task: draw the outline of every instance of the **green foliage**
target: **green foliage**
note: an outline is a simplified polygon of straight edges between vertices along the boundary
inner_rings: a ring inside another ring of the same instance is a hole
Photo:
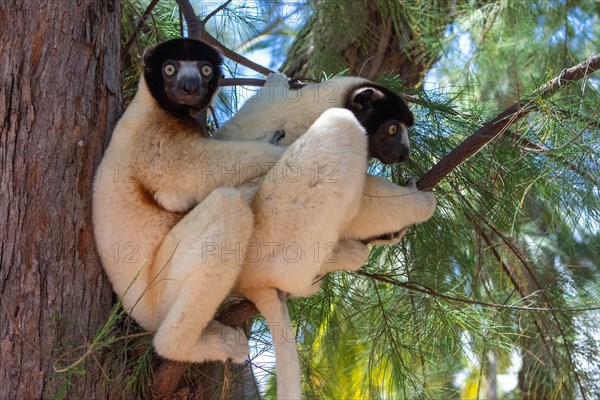
[[[85,374],[85,364],[91,362],[99,363],[107,385],[115,385],[125,393],[129,393],[137,397],[143,397],[152,381],[152,361],[153,357],[152,338],[152,333],[141,330],[126,314],[119,301],[114,307],[105,324],[92,334],[93,339],[87,346],[76,348],[62,355],[55,363],[54,368],[55,372],[64,376],[65,383],[61,392],[57,393],[55,398],[60,399],[67,398],[68,390],[75,378]]]
[[[144,20],[140,26],[140,21],[151,0],[126,0],[122,2],[121,23],[121,43],[122,47],[121,62],[121,78],[123,90],[123,99],[126,106],[135,94],[142,67],[142,56],[145,49],[149,47],[170,39],[181,37],[181,25],[175,0],[162,0],[158,2],[151,13]]]
[[[384,0],[376,2],[357,0],[348,1],[310,0],[305,3],[311,8],[306,22],[299,31],[296,39],[290,49],[285,68],[302,65],[303,75],[313,78],[319,78],[323,71],[331,72],[346,69],[352,54],[367,52],[371,58],[381,34],[380,29],[383,23],[391,22],[393,35],[397,39],[398,52],[415,63],[430,66],[437,58],[446,40],[442,36],[443,30],[452,17],[446,10],[452,5],[447,1],[409,2],[400,2],[393,0]],[[353,65],[352,71],[356,73],[368,70],[370,59],[362,59],[360,65]],[[386,57],[393,58],[389,51]]]
[[[486,385],[486,354],[494,354],[500,373],[511,367],[511,353],[520,354],[524,378],[520,388],[543,398],[597,397],[599,341],[588,337],[594,330],[594,311],[568,312],[572,309],[599,306],[598,241],[600,198],[598,157],[600,148],[598,77],[593,77],[567,88],[549,99],[537,101],[537,110],[459,167],[436,188],[438,207],[433,219],[410,230],[400,247],[375,249],[365,275],[333,274],[321,295],[297,302],[309,385],[305,392],[328,398],[468,398],[469,390],[482,399]],[[402,86],[398,79],[386,78],[384,84],[412,95],[417,124],[412,130],[412,160],[399,168],[382,168],[376,165],[372,169],[400,183],[410,175],[421,176],[445,154],[517,98],[524,97],[563,69],[592,55],[598,48],[598,17],[591,5],[562,5],[555,2],[500,2],[460,11],[447,39],[447,50],[427,77],[438,82],[418,92]],[[313,53],[310,64],[330,72],[343,67]],[[573,34],[573,40],[547,37],[549,31],[560,32],[561,20]],[[313,35],[312,42],[299,33],[298,41],[314,46],[320,31],[308,25],[303,29]],[[464,369],[471,369],[471,378],[457,388],[452,379]],[[474,42],[466,53],[459,45],[467,34]],[[347,24],[351,35],[361,27]],[[532,307],[544,309],[536,312],[525,310]],[[579,366],[583,357],[588,369]],[[328,46],[331,38],[318,45]],[[330,12],[323,6],[318,13]]]
[[[469,90],[472,96],[492,106],[497,105],[498,109],[503,109],[507,103],[515,100],[532,91],[534,85],[555,76],[557,72],[597,53],[600,43],[600,18],[596,3],[583,1],[570,2],[550,1],[502,1],[492,2],[459,17],[449,30],[449,37],[454,38],[445,49],[445,62],[440,62],[436,76],[445,85],[458,85]],[[473,101],[468,96],[463,101]]]
[[[85,375],[85,363],[94,362],[98,363],[107,385],[117,385],[120,391],[140,398],[144,396],[153,378],[152,373],[152,360],[153,356],[152,339],[153,333],[141,330],[122,308],[121,302],[117,302],[113,307],[106,322],[94,332],[90,332],[91,341],[86,345],[65,352],[58,357],[54,364],[54,370],[63,381],[59,391],[55,395],[55,399],[63,399],[68,398],[68,391],[78,377]]]

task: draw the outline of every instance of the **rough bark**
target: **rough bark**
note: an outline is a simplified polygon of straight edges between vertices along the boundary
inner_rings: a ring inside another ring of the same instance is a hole
[[[53,372],[53,364],[57,358],[76,347],[85,345],[96,328],[105,321],[111,307],[111,288],[101,269],[93,240],[91,220],[91,194],[94,172],[118,116],[119,100],[119,2],[115,0],[91,0],[48,2],[24,0],[3,2],[0,11],[0,170],[0,399],[70,398],[75,399],[120,398],[120,394],[106,388],[97,363],[90,361],[85,364],[85,373],[57,374]]]

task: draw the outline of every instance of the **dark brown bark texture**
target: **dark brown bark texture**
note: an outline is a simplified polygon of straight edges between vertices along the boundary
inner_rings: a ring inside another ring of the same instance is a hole
[[[83,365],[86,373],[56,374],[52,365],[60,357],[80,346],[85,346],[95,329],[104,323],[111,308],[111,288],[102,271],[93,240],[91,220],[91,193],[95,170],[118,116],[119,104],[119,0],[44,1],[36,0],[2,1],[0,6],[0,250],[0,399],[43,399],[48,398],[87,399],[120,398],[119,392],[110,393],[104,384],[98,364],[92,359]],[[83,350],[71,355],[74,359],[83,354]]]

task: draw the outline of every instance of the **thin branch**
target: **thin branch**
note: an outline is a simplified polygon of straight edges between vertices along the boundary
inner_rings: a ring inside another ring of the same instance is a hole
[[[260,41],[263,36],[271,34],[278,25],[284,20],[279,16],[268,25],[264,27],[261,31],[254,33],[252,37],[247,38],[233,49],[232,50],[237,52],[241,49],[247,48],[253,45],[254,42]]]
[[[215,47],[220,50],[224,56],[261,74],[267,75],[276,71],[272,70],[252,61],[245,57],[233,51],[226,47],[215,38],[209,33],[205,31],[202,40],[207,43]]]
[[[519,245],[515,243],[498,229],[486,218],[480,215],[477,217],[495,234],[499,237],[512,253],[516,257],[527,272],[525,279],[525,285],[523,288],[513,277],[513,273],[504,262],[501,256],[493,246],[492,242],[483,231],[474,217],[478,214],[473,206],[459,193],[459,195],[465,203],[470,211],[467,215],[468,220],[474,225],[478,227],[478,233],[486,242],[501,265],[523,298],[539,292],[542,300],[549,306],[551,306],[550,300],[538,279],[537,279],[534,266],[530,264]],[[571,364],[571,368],[574,372],[576,381],[584,399],[586,398],[583,386],[574,364],[572,353],[569,347],[569,342],[556,313],[558,311],[574,311],[578,309],[566,309],[549,307],[548,310],[563,340],[569,363]],[[548,352],[551,354],[551,347],[555,347],[555,341],[552,334],[548,333],[545,321],[534,317],[534,323],[542,338],[543,343]],[[552,361],[556,368],[559,368],[559,362],[552,356]],[[535,287],[529,288],[530,281]],[[468,216],[472,213],[473,217]],[[546,341],[550,341],[549,345]]]
[[[183,37],[184,33],[184,26],[183,15],[181,9],[182,8],[178,8],[179,24],[179,32],[181,37]]]
[[[232,1],[233,0],[227,0],[226,2],[222,4],[213,11],[206,16],[201,22],[202,26],[205,26],[208,21],[218,13],[228,6]]]
[[[490,222],[483,216],[478,213],[472,204],[458,192],[457,192],[466,205],[469,211],[466,212],[467,219],[475,228],[477,235],[481,237],[485,242],[495,258],[500,264],[504,273],[506,274],[513,285],[514,289],[519,293],[522,299],[528,298],[536,293],[536,290],[531,290],[527,282],[527,277],[525,277],[525,282],[523,286],[517,281],[516,276],[511,267],[506,263],[489,236],[484,231],[483,226],[477,221],[483,221],[493,232],[497,232]],[[559,364],[551,349],[556,345],[551,333],[546,329],[547,325],[544,320],[546,314],[535,314],[532,319],[534,325],[540,336],[542,344],[548,353],[555,368],[558,368]],[[542,291],[543,296],[543,290],[538,287],[538,290]]]
[[[136,27],[131,36],[123,47],[121,51],[125,53],[129,50],[131,46],[137,37],[139,32],[145,23],[145,20],[155,7],[160,0],[152,0],[142,15]]]
[[[514,144],[507,141],[505,143],[506,145],[513,146],[520,150],[537,153],[543,153],[546,157],[568,169],[580,176],[590,180],[595,185],[600,187],[600,181],[586,171],[575,164],[561,158],[552,153],[553,149],[551,148],[543,147],[516,133],[508,131],[505,136],[514,140]]]
[[[183,15],[187,25],[188,33],[188,37],[199,40],[203,40],[204,38],[205,30],[203,26],[200,22],[189,0],[176,0],[177,3]]]
[[[264,86],[266,81],[264,79],[242,78],[222,78],[219,82],[219,86],[259,86],[257,87]]]
[[[185,19],[188,29],[188,37],[202,41],[220,50],[224,56],[261,74],[268,75],[274,71],[254,62],[224,46],[222,43],[206,31],[204,27],[196,15],[189,1],[190,0],[176,0]]]
[[[487,144],[507,131],[507,128],[534,110],[533,104],[535,100],[547,98],[555,93],[568,83],[577,81],[600,69],[600,54],[599,54],[575,66],[564,70],[556,77],[544,84],[537,90],[529,101],[522,101],[515,103],[479,129],[443,158],[426,173],[417,183],[417,187],[422,190],[432,189],[454,169],[475,154]]]
[[[508,246],[511,251],[517,258],[528,273],[530,279],[541,291],[541,297],[547,305],[551,305],[550,300],[547,295],[541,284],[537,278],[535,272],[535,267],[531,265],[518,245],[505,235],[494,227],[490,222],[485,219],[483,219],[490,229]],[[558,317],[555,311],[564,311],[564,309],[550,308],[549,311],[562,338],[569,362],[574,373],[575,378],[581,393],[584,399],[587,399],[583,384],[575,367],[573,355],[569,347],[569,342]]]
[[[558,308],[536,307],[518,306],[485,302],[446,295],[438,292],[424,285],[417,282],[404,282],[396,280],[384,275],[370,273],[360,270],[354,273],[358,275],[364,276],[377,281],[408,289],[408,290],[425,294],[435,297],[441,298],[449,301],[494,308],[510,309],[526,311],[552,312],[552,311],[575,312],[584,312],[600,310],[600,306],[585,308]]]

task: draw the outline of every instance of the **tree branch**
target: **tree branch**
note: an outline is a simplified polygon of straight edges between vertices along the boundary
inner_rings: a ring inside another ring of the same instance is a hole
[[[219,82],[219,86],[264,86],[266,81],[264,79],[244,78],[222,78]]]
[[[182,378],[186,371],[192,364],[187,362],[181,362],[170,360],[164,360],[154,372],[154,382],[150,389],[152,399],[163,399],[171,393],[175,392]],[[215,319],[223,324],[234,327],[239,327],[257,315],[258,311],[254,304],[247,300],[243,300],[235,303],[230,306],[218,315]]]
[[[570,312],[587,312],[600,310],[600,306],[596,306],[581,308],[562,308],[542,307],[520,306],[495,303],[489,303],[462,297],[455,297],[440,293],[424,285],[417,282],[407,282],[399,281],[388,276],[380,274],[370,273],[358,270],[355,274],[367,277],[375,281],[386,283],[391,285],[405,288],[411,291],[425,294],[434,297],[441,298],[448,301],[474,305],[478,305],[491,308],[508,309],[524,311],[549,312],[555,311]]]
[[[202,26],[205,26],[208,21],[209,20],[222,10],[228,6],[232,1],[233,0],[228,0],[222,4],[213,11],[206,16],[201,22]]]
[[[185,21],[187,25],[188,33],[188,37],[199,40],[203,40],[204,38],[205,30],[197,16],[189,0],[176,0],[177,3],[184,17]]]
[[[538,98],[547,98],[561,89],[565,83],[574,82],[600,69],[600,53],[588,60],[568,69],[563,70],[559,76],[549,81],[540,87],[528,102],[522,101],[514,104],[487,123],[470,136],[435,165],[417,182],[417,187],[422,190],[431,189],[454,169],[476,153],[487,144],[507,131],[508,127],[525,116],[534,109],[533,101]],[[177,387],[185,371],[192,364],[165,360],[158,368],[154,376],[155,382],[151,390],[153,398],[160,398],[174,391]],[[221,313],[216,319],[229,326],[238,327],[257,315],[258,311],[251,302],[246,300],[235,304]],[[450,301],[459,301],[469,303],[503,308],[522,309],[533,311],[547,311],[553,309],[510,306],[483,303],[439,294],[427,288],[406,285],[395,280],[391,282],[386,278],[386,282],[404,286],[408,289],[443,298]],[[372,274],[359,272],[359,274],[375,278]],[[232,84],[232,80],[222,80],[223,84]],[[190,3],[186,0],[177,0],[178,3]],[[252,80],[251,84],[260,85],[260,82]],[[566,311],[584,311],[584,310],[571,309]],[[376,276],[377,280],[382,280],[382,276]],[[211,36],[209,40],[218,41]],[[206,40],[207,34],[204,40],[210,44],[214,44]]]
[[[129,49],[137,37],[138,33],[144,24],[147,17],[152,11],[160,0],[152,0],[142,15],[134,31],[129,39],[123,47],[121,51],[122,53],[126,53]]]
[[[529,101],[522,101],[515,103],[479,129],[443,158],[426,173],[417,183],[417,187],[421,190],[431,189],[454,169],[476,153],[491,141],[503,134],[513,124],[528,114],[534,109],[533,104],[536,99],[540,98],[544,99],[552,95],[562,88],[564,84],[577,81],[594,72],[600,68],[600,53],[582,63],[561,72],[559,76],[547,82],[538,89]]]
[[[184,16],[188,29],[188,37],[202,41],[220,50],[224,56],[261,74],[268,75],[274,71],[254,62],[224,46],[221,42],[208,33],[196,15],[191,5],[189,0],[176,0]]]
[[[276,71],[272,70],[252,61],[245,57],[233,51],[226,47],[215,38],[207,32],[205,30],[202,40],[207,43],[215,47],[221,51],[224,56],[261,74],[267,75]]]
[[[393,24],[391,18],[388,18],[384,23],[383,31],[376,51],[371,62],[371,64],[367,77],[371,79],[379,72],[383,63],[385,55],[389,45],[392,38],[393,28]]]

